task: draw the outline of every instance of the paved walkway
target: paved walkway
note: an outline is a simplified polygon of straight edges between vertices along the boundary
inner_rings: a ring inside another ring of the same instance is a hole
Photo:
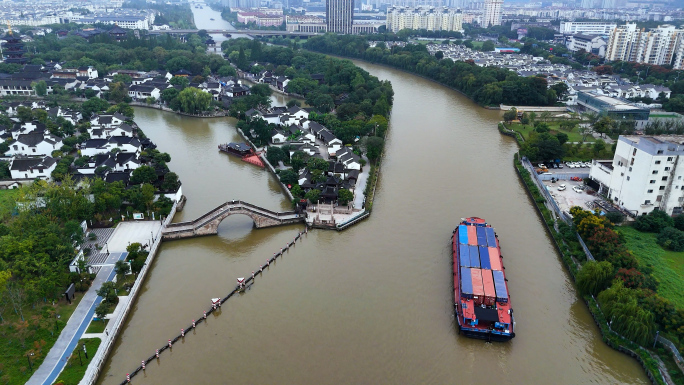
[[[125,252],[128,245],[138,242],[143,245],[148,245],[147,250],[151,246],[153,242],[159,235],[162,225],[160,221],[128,221],[119,223],[116,229],[107,242],[106,248],[110,253],[117,252]]]
[[[363,208],[363,204],[365,197],[364,192],[367,184],[371,168],[365,155],[361,158],[367,162],[367,166],[368,167],[364,166],[364,171],[359,173],[359,176],[354,188],[354,192],[355,196],[353,205],[355,209],[359,209],[359,210]]]
[[[92,318],[96,307],[103,300],[96,293],[104,283],[113,279],[115,275],[114,264],[119,260],[123,260],[127,256],[127,252],[111,253],[107,259],[106,265],[102,266],[91,287],[86,293],[73,313],[58,338],[55,344],[51,349],[43,362],[28,381],[26,385],[49,385],[53,383],[63,369],[82,335],[83,335],[89,323]]]

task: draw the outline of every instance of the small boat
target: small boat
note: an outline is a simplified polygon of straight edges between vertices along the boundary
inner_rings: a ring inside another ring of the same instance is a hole
[[[212,21],[216,20],[214,18],[210,18],[211,22]]]
[[[225,33],[224,36],[228,38],[230,38],[233,36],[229,33]]]
[[[244,143],[229,143],[225,144],[220,144],[218,147],[220,151],[225,152],[231,155],[239,156],[243,161],[265,169],[265,165],[260,158],[260,152],[255,152],[248,144]]]

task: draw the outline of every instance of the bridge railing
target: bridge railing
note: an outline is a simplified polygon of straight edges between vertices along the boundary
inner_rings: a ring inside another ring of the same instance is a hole
[[[192,221],[187,221],[170,224],[167,227],[167,233],[176,232],[173,230],[180,227],[191,226],[194,228],[203,226],[212,221],[217,213],[223,212],[227,208],[231,211],[235,209],[245,209],[261,215],[270,216],[278,219],[289,216],[294,216],[297,214],[295,211],[277,212],[257,206],[253,204],[239,200],[230,201],[220,205]]]

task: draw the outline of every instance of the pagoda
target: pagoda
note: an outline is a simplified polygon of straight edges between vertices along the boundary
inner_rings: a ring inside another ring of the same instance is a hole
[[[20,37],[16,37],[10,29],[7,33],[2,39],[6,41],[2,45],[2,54],[4,58],[4,63],[24,64],[29,60],[23,56],[26,52],[24,45]]]

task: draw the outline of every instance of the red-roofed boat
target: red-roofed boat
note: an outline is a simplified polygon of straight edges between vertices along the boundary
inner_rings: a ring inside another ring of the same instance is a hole
[[[492,227],[483,219],[476,217],[470,217],[463,220],[454,231],[452,237],[452,255],[454,278],[454,298],[455,314],[459,327],[459,332],[469,337],[494,341],[507,341],[515,337],[514,327],[515,323],[498,238]]]

